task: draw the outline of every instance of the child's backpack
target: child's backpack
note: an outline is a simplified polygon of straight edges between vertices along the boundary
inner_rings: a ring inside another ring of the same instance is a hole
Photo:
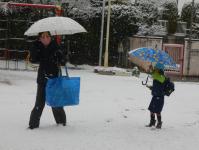
[[[170,94],[175,90],[175,86],[174,83],[169,79],[171,78],[166,77],[165,81],[164,82],[164,95],[169,96],[170,96]]]

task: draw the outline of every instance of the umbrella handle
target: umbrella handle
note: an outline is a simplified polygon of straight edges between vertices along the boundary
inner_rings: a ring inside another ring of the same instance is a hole
[[[148,80],[149,76],[149,74],[146,79],[145,84],[143,80],[142,82],[142,85],[147,85]]]

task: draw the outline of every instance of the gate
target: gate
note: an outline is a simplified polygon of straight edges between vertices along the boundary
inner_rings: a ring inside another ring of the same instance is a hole
[[[174,75],[181,76],[183,75],[183,64],[184,58],[183,60],[184,56],[184,46],[181,44],[163,44],[163,50],[165,51],[173,58],[177,65],[177,68],[174,70],[166,70],[166,73],[170,75]]]

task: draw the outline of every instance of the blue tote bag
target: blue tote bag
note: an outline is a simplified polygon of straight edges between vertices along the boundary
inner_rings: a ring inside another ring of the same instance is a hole
[[[79,103],[80,85],[80,77],[69,77],[68,74],[66,66],[65,65],[66,75],[67,76],[62,76],[62,75],[58,77],[50,79],[48,79],[46,87],[46,104],[52,107],[60,107],[67,106],[78,105]]]

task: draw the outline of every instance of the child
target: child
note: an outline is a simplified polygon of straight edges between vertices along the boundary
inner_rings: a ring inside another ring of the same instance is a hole
[[[147,86],[151,91],[152,95],[152,99],[148,108],[148,109],[150,112],[150,123],[146,126],[149,127],[155,126],[156,121],[155,118],[155,113],[157,118],[158,124],[157,122],[156,128],[161,129],[162,126],[161,113],[162,110],[164,105],[164,84],[165,78],[163,68],[164,70],[164,66],[161,64],[157,63],[154,67],[152,71],[153,85],[151,86]]]

